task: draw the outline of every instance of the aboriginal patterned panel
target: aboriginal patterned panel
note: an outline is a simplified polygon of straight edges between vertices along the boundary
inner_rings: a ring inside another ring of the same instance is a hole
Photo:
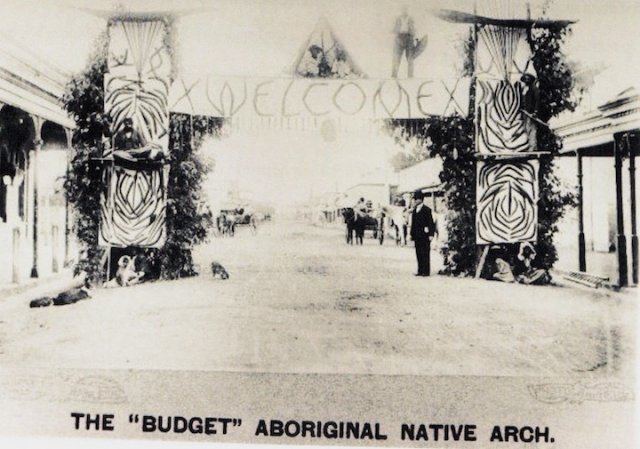
[[[119,131],[125,118],[132,118],[134,131],[143,137],[136,142],[143,148],[154,143],[166,152],[168,145],[168,132],[169,122],[168,99],[172,73],[172,62],[166,43],[168,28],[163,20],[132,20],[116,20],[109,25],[109,40],[108,71],[105,75],[105,110],[112,118],[112,136]],[[103,171],[103,189],[101,197],[101,223],[99,244],[103,246],[114,246],[161,247],[165,240],[165,218],[167,173],[164,168],[152,165],[143,160],[138,163],[124,166],[117,161],[112,164],[105,164]],[[106,159],[111,157],[111,151],[108,147],[103,154]],[[127,148],[137,150],[142,148]]]
[[[103,175],[103,186],[101,207],[100,245],[123,247],[131,246],[142,247],[161,247],[165,240],[166,193],[167,174],[162,167],[143,169],[138,168],[132,169],[117,165],[104,168]]]
[[[533,92],[528,91],[529,87],[522,82],[523,75],[530,75],[535,79],[535,71],[532,61],[532,52],[527,37],[527,30],[523,28],[514,28],[490,25],[482,27],[478,32],[478,36],[475,65],[476,85],[476,116],[477,152],[481,154],[496,154],[519,153],[527,151],[536,151],[535,126],[526,114]]]
[[[120,77],[113,77],[107,74],[105,78],[105,107],[112,119],[114,124],[113,129],[115,133],[123,119],[129,117],[133,119],[134,128],[140,131],[148,142],[160,143],[160,140],[168,137],[169,112],[168,108],[169,80],[157,78],[150,78],[142,81]]]
[[[530,161],[508,163],[502,162],[485,162],[479,161],[477,167],[477,177],[476,200],[477,204],[476,221],[476,242],[480,244],[503,243],[513,243],[537,240],[538,188],[538,176],[539,162],[534,160]]]
[[[476,101],[477,121],[477,151],[482,154],[511,153],[515,152],[536,151],[532,147],[535,143],[535,139],[530,137],[531,125],[523,112],[523,99],[527,89],[523,82],[517,81],[513,83],[503,80],[477,81]]]
[[[141,133],[148,142],[153,142],[167,149],[168,143],[168,123],[169,119],[168,100],[171,81],[172,62],[165,42],[168,30],[165,23],[160,20],[114,21],[109,28],[109,43],[108,72],[105,76],[105,111],[111,115],[113,134],[121,128],[123,119],[129,117],[133,119],[135,129]],[[108,157],[111,151],[107,149],[103,156]]]

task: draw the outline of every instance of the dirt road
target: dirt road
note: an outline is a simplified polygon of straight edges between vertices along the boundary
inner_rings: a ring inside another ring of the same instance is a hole
[[[321,228],[299,223],[264,224],[256,235],[241,229],[234,238],[217,239],[197,250],[196,257],[205,272],[199,277],[170,282],[159,282],[127,288],[95,291],[93,298],[70,306],[28,309],[28,298],[6,298],[0,301],[0,365],[19,366],[279,372],[534,376],[622,374],[630,371],[633,357],[634,295],[565,287],[535,287],[439,276],[414,278],[415,258],[412,247],[396,247],[391,241],[382,246],[370,238],[361,247],[345,245],[341,228]],[[222,263],[231,274],[230,280],[212,280],[205,268],[212,259]],[[432,257],[436,271],[440,260],[435,251]]]

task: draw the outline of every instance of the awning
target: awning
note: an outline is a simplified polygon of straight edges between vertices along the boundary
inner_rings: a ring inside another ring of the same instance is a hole
[[[44,99],[39,96],[24,89],[4,79],[0,79],[0,102],[16,107],[30,114],[55,123],[67,128],[75,128],[75,123],[60,106]]]

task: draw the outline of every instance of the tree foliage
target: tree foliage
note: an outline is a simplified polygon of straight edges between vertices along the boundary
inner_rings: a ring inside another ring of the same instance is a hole
[[[399,151],[392,156],[391,160],[391,164],[395,171],[399,171],[412,166],[424,160],[428,155],[426,148],[413,138],[413,142],[409,142],[409,148],[405,151]]]
[[[98,229],[100,218],[100,196],[101,180],[99,169],[92,160],[100,156],[102,151],[102,139],[104,131],[110,122],[104,111],[103,100],[104,96],[103,87],[104,74],[106,70],[106,58],[108,42],[106,32],[98,38],[96,47],[84,72],[72,78],[66,87],[63,99],[65,108],[72,116],[76,124],[72,139],[73,152],[70,163],[70,169],[64,183],[65,194],[69,204],[73,206],[74,231],[83,249],[75,272],[86,271],[90,280],[95,283],[99,281],[101,276],[100,268],[103,251],[98,246]]]
[[[531,42],[533,57],[533,64],[537,74],[540,98],[536,115],[540,121],[546,124],[554,117],[565,111],[574,111],[583,93],[575,87],[574,76],[562,47],[570,33],[570,28],[532,29]],[[539,183],[537,256],[534,264],[549,270],[558,259],[553,239],[558,229],[557,224],[565,209],[576,204],[575,195],[564,190],[555,172],[554,158],[562,147],[561,140],[550,127],[541,125],[537,127],[537,138],[538,150],[549,153],[540,159]]]
[[[212,214],[206,207],[201,185],[205,175],[212,167],[197,155],[197,151],[205,137],[219,132],[223,123],[221,118],[195,117],[183,114],[171,114],[170,119],[170,174],[167,195],[167,240],[159,255],[162,278],[173,279],[197,274],[190,250],[196,245],[205,241],[213,224]]]

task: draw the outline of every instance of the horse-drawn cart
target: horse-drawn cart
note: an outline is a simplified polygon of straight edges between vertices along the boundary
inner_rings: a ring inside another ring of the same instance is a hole
[[[218,231],[220,235],[234,237],[236,230],[240,227],[248,227],[254,235],[257,231],[257,224],[258,220],[254,214],[243,208],[233,208],[231,209],[221,209],[216,221]]]
[[[344,208],[342,213],[346,226],[346,242],[353,245],[353,238],[355,233],[356,244],[362,244],[366,231],[371,231],[372,238],[377,239],[381,245],[384,240],[384,227],[385,215],[382,210],[378,211],[369,208],[355,211],[352,207]]]

